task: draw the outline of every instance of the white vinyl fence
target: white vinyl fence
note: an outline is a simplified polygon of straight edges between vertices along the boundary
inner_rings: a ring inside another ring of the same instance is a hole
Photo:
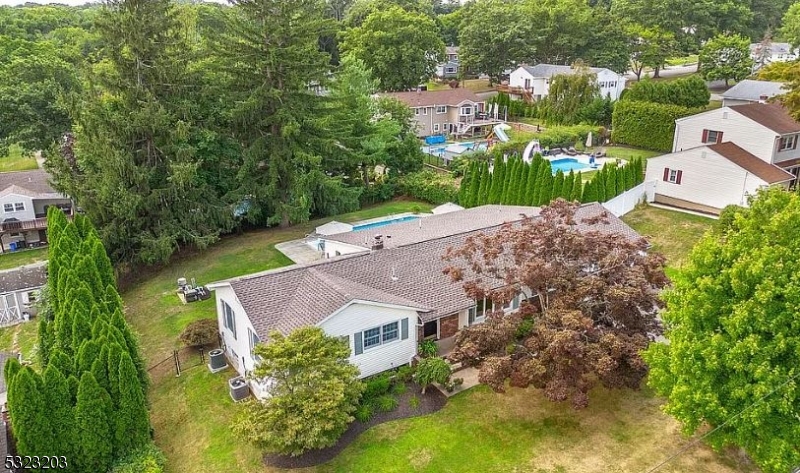
[[[634,209],[636,205],[644,201],[652,202],[655,189],[655,182],[645,182],[602,204],[604,208],[616,216],[621,217]]]

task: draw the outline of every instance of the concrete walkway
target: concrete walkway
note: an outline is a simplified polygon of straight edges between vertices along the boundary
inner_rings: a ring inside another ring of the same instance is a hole
[[[448,398],[480,384],[478,377],[479,370],[474,367],[469,367],[453,372],[451,379],[460,378],[464,380],[462,384],[458,386],[456,386],[453,392],[449,392],[441,384],[434,383],[434,386]]]
[[[275,248],[297,264],[308,264],[322,259],[322,254],[314,250],[307,244],[305,239],[301,239],[280,243],[275,245]]]

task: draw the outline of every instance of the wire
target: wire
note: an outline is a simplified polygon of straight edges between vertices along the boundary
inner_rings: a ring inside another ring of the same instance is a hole
[[[652,473],[658,470],[665,465],[678,457],[701,442],[704,439],[742,415],[747,411],[761,402],[800,376],[800,372],[788,379],[783,383],[742,410],[738,413],[710,431],[697,438],[692,442],[654,467],[646,471],[645,473]]]

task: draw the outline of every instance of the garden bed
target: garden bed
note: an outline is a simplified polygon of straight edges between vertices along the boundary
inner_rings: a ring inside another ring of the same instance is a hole
[[[291,469],[292,468],[303,468],[315,466],[328,462],[334,458],[364,432],[376,425],[395,420],[431,414],[441,409],[447,403],[447,398],[437,389],[429,387],[425,395],[420,394],[418,385],[410,381],[405,392],[397,396],[399,403],[397,408],[388,412],[378,412],[367,422],[354,421],[340,438],[336,444],[327,448],[310,451],[295,457],[280,455],[268,454],[264,456],[264,463],[268,466]],[[412,407],[412,400],[415,396],[419,401],[416,407]]]

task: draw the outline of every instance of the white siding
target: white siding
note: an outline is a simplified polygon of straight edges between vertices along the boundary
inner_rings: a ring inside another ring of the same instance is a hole
[[[601,96],[604,98],[609,95],[612,100],[618,100],[621,93],[625,88],[626,78],[615,73],[609,70],[601,70],[597,75],[597,80],[598,84],[605,84],[600,89]]]
[[[776,145],[775,152],[773,160],[773,164],[779,164],[785,161],[800,158],[800,135],[796,135],[795,141],[796,139],[798,142],[795,149],[788,149],[783,151],[779,151],[779,140]],[[781,135],[787,137],[792,135]]]
[[[348,336],[352,355],[349,361],[360,369],[362,378],[410,363],[411,359],[416,353],[417,342],[416,338],[417,334],[416,325],[418,315],[416,311],[361,303],[354,303],[318,325],[327,333],[333,336]],[[354,339],[355,333],[393,322],[408,318],[408,338],[403,340],[401,335],[398,340],[364,350],[361,355],[355,355]]]
[[[246,372],[252,370],[254,366],[254,362],[250,354],[248,333],[248,329],[255,332],[252,324],[231,287],[223,285],[215,288],[216,303],[219,329],[229,361],[239,374],[244,376]],[[224,316],[222,301],[226,302],[234,311],[236,323],[235,322],[236,336],[229,330],[225,327]]]
[[[525,87],[525,79],[530,79],[532,88],[533,77],[522,67],[517,67],[509,76],[509,86],[514,87]]]
[[[2,217],[0,221],[4,221],[11,218],[15,218],[20,221],[33,220],[35,217],[35,213],[32,198],[27,196],[14,194],[9,194],[0,198],[0,210]],[[22,203],[24,206],[24,210],[18,211],[14,206],[18,203]],[[5,211],[5,204],[11,204],[13,208],[11,211]]]
[[[509,77],[509,87],[516,87],[525,88],[525,79],[530,79],[528,90],[533,89],[532,94],[535,98],[537,96],[546,97],[549,93],[549,86],[550,78],[534,77],[526,70],[522,66],[512,71]],[[601,70],[597,75],[597,79],[598,83],[602,82],[606,84],[616,82],[616,85],[612,87],[608,86],[601,88],[600,92],[603,97],[610,95],[613,100],[617,100],[622,91],[625,89],[626,78],[615,73],[609,70]]]
[[[677,120],[676,125],[673,153],[703,145],[702,138],[704,129],[719,131],[723,132],[722,142],[731,141],[763,160],[771,164],[778,134],[726,107],[725,107]]]
[[[714,152],[704,147],[666,155],[647,160],[646,182],[655,181],[655,194],[666,196],[720,209],[728,205],[747,205],[746,194],[753,194],[759,188],[767,185],[767,183]],[[663,181],[664,168],[674,169],[682,171],[681,185]]]

